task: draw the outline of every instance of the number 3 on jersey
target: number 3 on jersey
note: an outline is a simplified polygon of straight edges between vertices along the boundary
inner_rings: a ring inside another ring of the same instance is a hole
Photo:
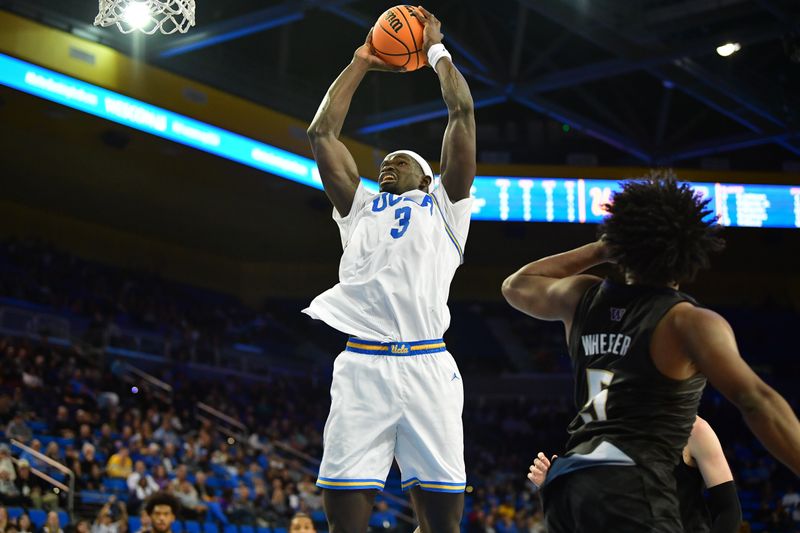
[[[608,388],[612,381],[614,376],[612,372],[606,370],[592,369],[587,369],[586,374],[588,390],[588,400],[581,411],[580,415],[586,424],[594,420],[601,421],[607,419],[606,408],[608,393]]]
[[[407,206],[396,209],[394,218],[398,220],[399,228],[393,228],[390,233],[393,238],[397,239],[402,237],[408,229],[411,215],[411,207]]]

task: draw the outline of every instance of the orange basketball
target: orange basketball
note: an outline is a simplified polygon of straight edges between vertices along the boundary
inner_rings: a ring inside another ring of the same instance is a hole
[[[372,44],[375,54],[384,61],[392,65],[405,67],[407,71],[412,71],[427,65],[427,59],[423,49],[423,35],[424,27],[421,21],[412,15],[415,11],[414,7],[407,5],[399,5],[391,8],[383,13],[376,22],[372,34]]]

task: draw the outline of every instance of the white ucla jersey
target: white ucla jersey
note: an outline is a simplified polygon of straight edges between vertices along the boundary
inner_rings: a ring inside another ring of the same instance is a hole
[[[455,272],[463,260],[463,252],[468,232],[473,199],[467,198],[452,204],[442,184],[430,194],[416,189],[399,195],[369,192],[359,183],[349,215],[342,218],[334,208],[333,217],[339,226],[344,250],[339,269],[339,283],[315,298],[304,312],[342,332],[362,339],[386,342],[440,339],[449,326],[450,314],[447,305],[450,285]]]

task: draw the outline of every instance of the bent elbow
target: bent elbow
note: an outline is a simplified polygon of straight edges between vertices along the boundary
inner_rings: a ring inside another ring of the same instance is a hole
[[[516,286],[516,277],[513,273],[512,275],[507,277],[503,282],[501,286],[501,293],[506,301],[510,303],[514,299],[517,294],[518,290]]]

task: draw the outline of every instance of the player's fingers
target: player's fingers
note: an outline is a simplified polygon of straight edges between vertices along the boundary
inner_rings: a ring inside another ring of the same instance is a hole
[[[547,458],[543,456],[541,460],[542,465],[543,465],[548,468],[550,467],[550,462]]]
[[[535,484],[536,484],[533,474],[528,474],[527,477],[529,480]]]
[[[437,20],[435,16],[430,12],[422,6],[418,6],[417,8],[425,17],[427,19],[431,21],[435,21]]]

